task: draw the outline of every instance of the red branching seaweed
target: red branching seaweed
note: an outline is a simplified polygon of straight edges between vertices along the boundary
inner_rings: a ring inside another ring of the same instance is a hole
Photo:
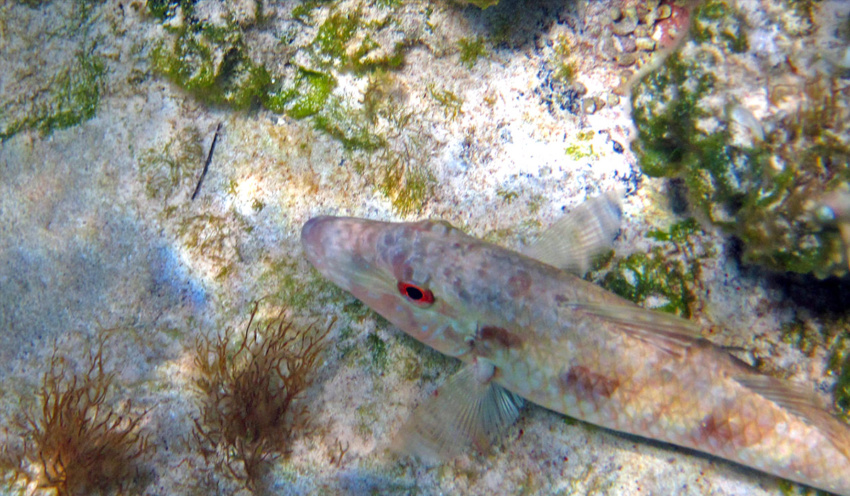
[[[196,342],[194,362],[198,373],[194,383],[201,395],[200,401],[201,417],[195,420],[194,438],[205,460],[219,469],[225,468],[232,477],[243,482],[251,492],[262,491],[270,461],[288,452],[293,435],[311,432],[307,408],[299,399],[310,383],[333,322],[323,331],[317,331],[311,326],[300,328],[287,321],[282,314],[264,325],[254,323],[259,307],[255,303],[245,330],[236,334],[231,328],[215,339],[201,338]],[[235,335],[235,346],[230,344]]]
[[[107,399],[114,380],[114,374],[105,372],[102,359],[104,342],[101,340],[96,351],[88,356],[88,367],[83,374],[70,373],[63,358],[54,350],[48,371],[44,375],[38,395],[40,407],[36,412],[28,411],[19,426],[23,435],[23,445],[18,452],[6,451],[7,462],[16,458],[15,479],[22,478],[29,484],[35,482],[37,488],[54,491],[58,496],[69,496],[126,492],[138,470],[138,461],[150,452],[147,436],[139,432],[139,425],[146,413],[121,415],[108,405]],[[127,412],[132,407],[128,401]]]

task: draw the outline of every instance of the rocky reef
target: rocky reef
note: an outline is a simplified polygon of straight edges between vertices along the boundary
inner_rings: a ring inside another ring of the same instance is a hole
[[[632,146],[646,175],[680,179],[694,214],[742,240],[744,260],[777,270],[814,274],[819,277],[846,274],[850,262],[848,238],[841,230],[845,191],[850,180],[849,86],[843,61],[850,45],[846,7],[831,5],[836,12],[827,13],[825,5],[817,20],[812,17],[812,5],[797,1],[760,12],[719,0],[708,0],[694,10],[692,41],[632,87],[633,114],[639,137]]]

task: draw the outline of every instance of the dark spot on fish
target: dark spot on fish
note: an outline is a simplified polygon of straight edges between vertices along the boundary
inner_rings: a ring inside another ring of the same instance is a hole
[[[583,401],[594,402],[601,398],[609,398],[619,388],[619,380],[592,372],[589,368],[582,366],[573,366],[567,371],[559,375],[559,387],[562,394],[574,394],[578,400]]]
[[[508,294],[514,298],[527,295],[531,285],[531,277],[527,272],[520,270],[508,279]]]
[[[487,342],[488,341],[497,343],[504,348],[514,348],[520,346],[524,340],[521,337],[502,328],[493,326],[485,326],[480,329],[477,336],[479,340]]]
[[[711,438],[719,441],[721,445],[729,445],[737,436],[730,425],[727,419],[719,417],[714,414],[709,414],[701,420],[695,436],[695,441],[697,445],[705,445]]]
[[[568,303],[568,299],[563,295],[559,294],[557,294],[553,296],[556,302],[556,303],[561,304]]]

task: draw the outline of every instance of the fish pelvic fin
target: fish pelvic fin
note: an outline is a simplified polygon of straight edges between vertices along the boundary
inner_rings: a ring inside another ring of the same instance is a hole
[[[622,211],[620,203],[623,192],[618,190],[587,200],[572,211],[564,216],[539,235],[536,241],[522,250],[525,255],[545,263],[578,275],[583,275],[588,269],[593,257],[610,249],[619,230],[622,217]]]
[[[460,456],[470,445],[483,452],[487,451],[499,434],[518,419],[524,400],[491,380],[495,371],[492,365],[479,358],[476,363],[460,370],[430,397],[415,409],[410,419],[405,423],[391,446],[391,450],[399,454],[414,456],[427,463],[434,464]]]

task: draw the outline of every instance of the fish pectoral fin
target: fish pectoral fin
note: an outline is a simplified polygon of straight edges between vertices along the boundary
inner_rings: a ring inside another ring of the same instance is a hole
[[[799,385],[785,382],[770,376],[758,375],[749,375],[732,378],[746,388],[773,402],[801,419],[809,425],[814,427],[826,437],[838,451],[850,458],[850,432],[844,424],[828,412],[814,394],[809,390]]]
[[[613,303],[568,303],[575,310],[603,319],[613,328],[677,356],[683,356],[687,348],[702,342],[708,342],[700,335],[700,327],[695,323],[673,315],[646,309],[636,306]]]
[[[405,423],[390,448],[399,454],[415,456],[426,462],[434,463],[449,460],[461,454],[470,444],[480,451],[486,451],[499,433],[516,421],[524,402],[522,398],[490,380],[492,373],[487,377],[486,365],[476,364],[462,368],[429,398],[415,409],[411,418]]]
[[[613,241],[620,228],[622,213],[620,200],[623,195],[622,191],[613,191],[586,201],[569,213],[565,215],[538,236],[537,240],[522,251],[525,255],[545,263],[581,276],[587,271],[593,257],[612,248]]]

